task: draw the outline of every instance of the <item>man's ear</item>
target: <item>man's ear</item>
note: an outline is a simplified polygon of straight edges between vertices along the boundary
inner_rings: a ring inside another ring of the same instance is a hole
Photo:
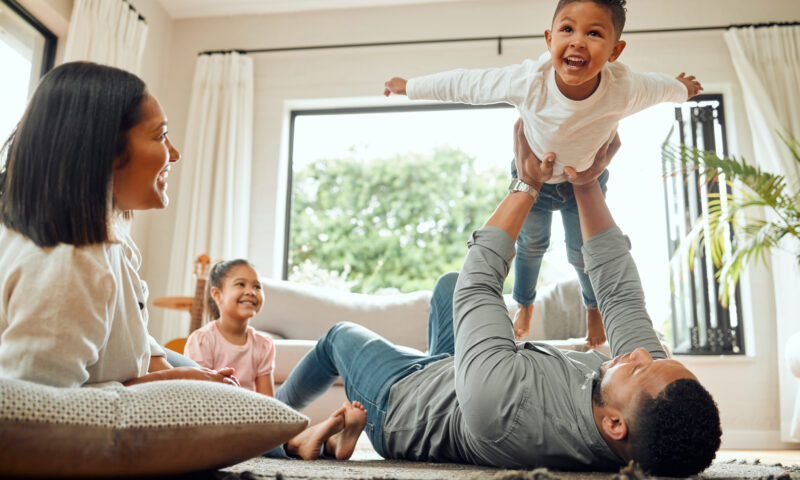
[[[613,62],[620,56],[626,45],[625,41],[619,40],[621,41],[617,41],[612,50],[612,52],[607,62]]]
[[[610,438],[616,441],[622,441],[628,436],[628,429],[627,424],[620,411],[612,407],[606,407],[601,423],[601,427],[606,435]]]
[[[545,30],[544,33],[544,37],[546,41],[547,49],[550,50],[551,42],[552,39],[551,32],[550,30]]]

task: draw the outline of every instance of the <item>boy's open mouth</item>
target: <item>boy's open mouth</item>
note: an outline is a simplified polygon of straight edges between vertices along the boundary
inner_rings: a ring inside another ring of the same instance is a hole
[[[587,62],[587,61],[578,57],[570,57],[572,56],[564,58],[564,63],[571,67],[580,67],[584,66]]]

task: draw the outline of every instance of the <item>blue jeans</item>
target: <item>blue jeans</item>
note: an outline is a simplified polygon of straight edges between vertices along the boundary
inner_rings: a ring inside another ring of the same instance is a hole
[[[454,342],[452,308],[453,293],[458,275],[452,271],[440,277],[434,289],[430,308],[428,328],[429,354],[424,354],[394,345],[375,333],[360,325],[345,322],[334,325],[302,359],[276,393],[276,398],[294,408],[301,410],[330,388],[338,377],[342,378],[348,400],[361,402],[367,410],[367,421],[365,429],[376,451],[384,457],[383,428],[391,387],[402,378],[423,368],[428,364],[452,356],[454,352]]]
[[[560,211],[565,234],[568,261],[576,270],[582,291],[583,303],[588,308],[597,308],[597,301],[589,278],[584,269],[584,264],[581,248],[583,244],[577,206],[574,195],[572,184],[566,181],[556,184],[544,184],[540,190],[538,199],[530,210],[516,243],[516,254],[514,264],[515,279],[512,294],[515,301],[521,305],[532,305],[536,296],[536,287],[543,257],[550,243],[552,216],[553,211]],[[609,172],[605,169],[598,179],[604,196]],[[512,178],[517,178],[517,172],[513,160],[511,167]]]

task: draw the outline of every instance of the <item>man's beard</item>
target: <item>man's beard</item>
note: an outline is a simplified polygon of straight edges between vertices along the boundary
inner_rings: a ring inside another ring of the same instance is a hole
[[[601,383],[605,373],[602,369],[600,369],[598,375],[595,376],[592,381],[592,399],[593,403],[600,407],[604,406],[601,388]]]

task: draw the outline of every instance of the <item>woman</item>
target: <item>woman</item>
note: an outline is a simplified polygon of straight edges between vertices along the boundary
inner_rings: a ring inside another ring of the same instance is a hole
[[[157,100],[147,92],[144,81],[123,70],[77,61],[56,68],[42,79],[18,126],[4,146],[5,165],[0,174],[0,288],[4,294],[0,306],[0,375],[56,386],[69,387],[112,381],[132,383],[181,378],[236,383],[230,371],[215,372],[189,368],[169,369],[162,351],[147,333],[146,286],[138,277],[139,251],[126,232],[130,211],[164,207],[168,204],[166,177],[171,165],[181,157],[167,137],[166,118]]]
[[[230,368],[215,370],[185,366],[172,368],[147,330],[147,287],[138,274],[140,255],[126,228],[132,211],[167,207],[167,174],[180,155],[168,138],[166,114],[141,79],[120,69],[84,62],[61,64],[42,79],[17,128],[0,152],[4,160],[0,175],[0,376],[60,387],[76,387],[115,381],[129,385],[165,379],[194,379],[239,385]],[[343,407],[326,421],[303,432],[286,444],[286,452],[306,458],[317,458],[323,446],[336,448],[346,421]],[[273,457],[286,455],[281,451],[272,451]]]

